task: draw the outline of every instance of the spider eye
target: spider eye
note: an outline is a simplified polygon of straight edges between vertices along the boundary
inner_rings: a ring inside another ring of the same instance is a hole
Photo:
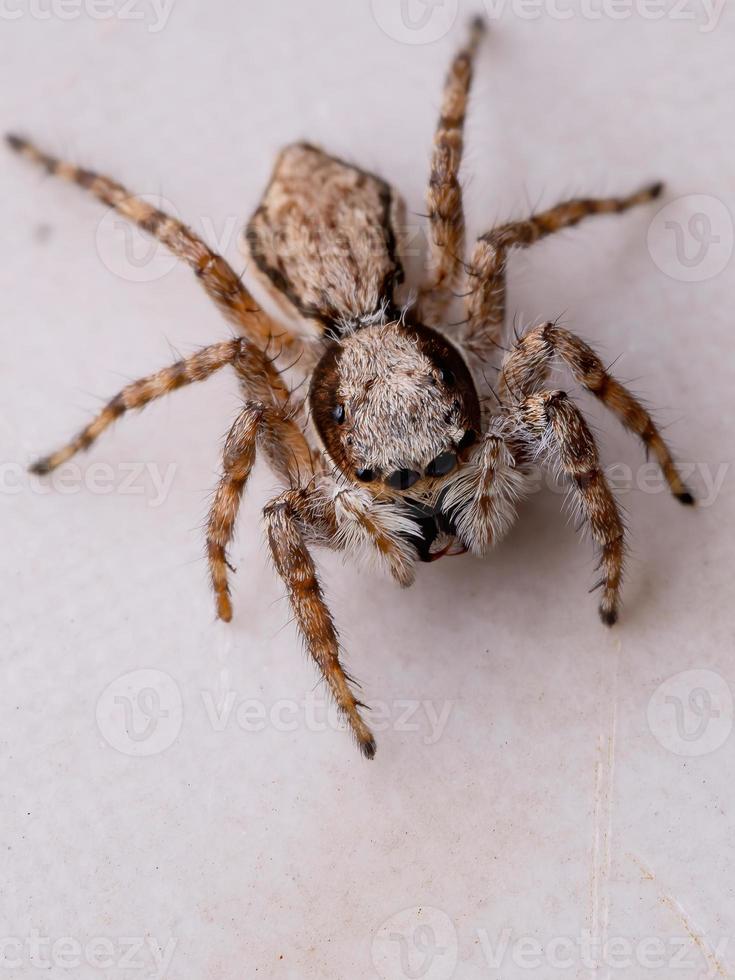
[[[450,452],[446,452],[441,454],[429,463],[426,469],[426,475],[433,477],[439,477],[448,474],[456,465],[457,459],[454,453]]]
[[[338,424],[343,424],[345,417],[345,409],[343,403],[335,406],[332,410],[332,417],[334,421]]]
[[[386,481],[387,485],[396,490],[404,491],[414,485],[420,478],[420,473],[409,469],[402,469],[393,472],[388,477]]]
[[[455,376],[451,369],[445,366],[439,367],[439,377],[442,382],[443,383],[448,386],[452,386],[455,381]]]
[[[458,449],[463,450],[475,443],[477,437],[476,433],[473,429],[469,428],[465,432],[462,438],[458,444]]]
[[[369,468],[356,469],[355,474],[358,480],[362,482],[369,482],[373,481],[375,475],[373,470]]]

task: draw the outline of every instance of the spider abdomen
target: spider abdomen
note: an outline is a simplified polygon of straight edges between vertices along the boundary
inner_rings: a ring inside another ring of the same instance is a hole
[[[338,333],[349,323],[366,323],[380,314],[387,304],[392,306],[394,287],[403,280],[403,270],[398,254],[397,235],[404,203],[384,180],[335,158],[310,145],[301,142],[284,148],[277,161],[268,187],[246,230],[246,246],[266,286],[277,291],[298,315],[315,322],[323,330]]]

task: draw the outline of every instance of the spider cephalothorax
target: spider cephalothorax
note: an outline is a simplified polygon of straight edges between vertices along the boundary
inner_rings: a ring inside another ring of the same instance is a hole
[[[297,627],[366,757],[373,757],[375,743],[341,662],[338,635],[321,591],[310,549],[316,544],[371,557],[404,586],[412,583],[415,563],[465,551],[484,555],[516,518],[516,503],[526,490],[529,461],[548,462],[567,478],[576,509],[600,553],[600,617],[610,626],[617,618],[625,548],[623,524],[584,417],[564,392],[546,387],[551,366],[557,361],[637,435],[659,463],[674,495],[685,504],[693,502],[649,413],[607,370],[590,346],[556,323],[545,323],[516,338],[498,368],[493,410],[481,411],[480,383],[467,364],[493,361],[505,338],[505,276],[508,253],[594,214],[618,213],[659,196],[660,182],[623,198],[573,199],[522,221],[506,223],[483,234],[465,258],[462,195],[458,178],[465,111],[474,55],[484,27],[478,19],[448,74],[435,142],[427,199],[432,243],[430,277],[420,290],[418,308],[401,313],[395,292],[405,278],[399,250],[403,207],[400,196],[384,180],[301,142],[284,149],[263,199],[248,225],[245,240],[255,276],[288,317],[289,327],[264,313],[227,263],[186,227],[109,179],[55,159],[18,136],[7,137],[10,148],[83,187],[159,239],[192,268],[209,295],[240,334],[125,387],[70,443],[34,464],[34,471],[45,474],[88,446],[118,417],[184,385],[203,380],[227,364],[235,369],[245,400],[225,443],[222,474],[207,523],[207,553],[219,617],[231,619],[227,554],[241,496],[259,448],[282,484],[283,490],[263,512],[273,562],[287,589]],[[451,293],[460,280],[467,311],[461,329],[441,326]],[[290,388],[278,360],[296,353],[306,376]],[[309,383],[309,398],[298,395],[303,380]]]
[[[404,319],[357,328],[331,344],[315,369],[309,395],[315,423],[329,455],[345,476],[373,488],[401,492],[414,488],[414,493],[439,478],[447,476],[457,465],[459,453],[469,446],[481,425],[479,401],[472,375],[458,351],[438,332]]]

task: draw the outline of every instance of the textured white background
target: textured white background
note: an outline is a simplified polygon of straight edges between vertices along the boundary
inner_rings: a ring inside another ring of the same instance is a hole
[[[524,506],[518,527],[490,560],[453,559],[420,569],[416,588],[404,593],[324,555],[324,582],[366,700],[389,714],[374,763],[362,761],[346,734],[310,721],[303,699],[324,697],[302,653],[261,539],[260,508],[275,488],[272,476],[259,466],[245,501],[234,548],[236,613],[232,625],[214,624],[200,529],[217,471],[221,439],[237,407],[236,385],[227,373],[121,422],[52,493],[21,475],[20,467],[67,436],[124,383],[229,332],[186,269],[156,260],[154,281],[137,283],[123,232],[94,201],[3,153],[0,278],[3,586],[1,937],[12,939],[0,976],[32,978],[43,972],[30,958],[34,934],[71,943],[41,950],[51,978],[159,976],[150,947],[175,942],[169,978],[507,978],[594,975],[583,955],[552,942],[589,931],[594,941],[617,940],[598,978],[735,976],[733,709],[733,474],[729,469],[713,505],[686,511],[662,493],[622,492],[632,541],[622,622],[607,632],[596,618],[591,548],[578,539],[554,493],[537,494]],[[146,193],[160,194],[239,265],[235,233],[256,204],[279,146],[305,137],[390,178],[419,213],[443,74],[473,6],[437,8],[435,40],[401,26],[398,3],[367,3],[176,1],[162,30],[148,0],[129,8],[146,19],[99,19],[75,8],[6,2],[0,20],[0,123]],[[649,20],[618,3],[599,18],[520,17],[509,4],[478,59],[465,169],[470,233],[573,193],[623,192],[654,176],[668,180],[668,199],[705,194],[733,213],[733,11],[705,32],[703,7],[689,0],[690,18]],[[729,218],[699,267],[708,278],[691,284],[675,250],[677,229],[660,224],[651,234],[662,272],[646,247],[655,208],[591,222],[514,260],[509,308],[525,323],[563,314],[655,408],[681,458],[711,474],[733,460],[733,266]],[[640,468],[641,449],[583,396],[607,459]],[[124,492],[125,465],[133,463],[175,474],[162,503],[147,480]],[[689,198],[673,209],[690,259],[698,249],[687,222],[703,208]],[[125,970],[125,936],[146,944]],[[540,959],[513,943],[521,936],[541,944]],[[511,943],[499,968],[487,948]],[[431,717],[449,711],[433,735]]]

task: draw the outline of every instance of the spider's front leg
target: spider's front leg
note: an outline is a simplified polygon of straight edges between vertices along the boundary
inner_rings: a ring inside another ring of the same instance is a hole
[[[259,351],[242,338],[209,345],[193,355],[155,373],[132,382],[111,399],[97,416],[63,447],[31,464],[31,471],[38,474],[47,474],[82,450],[86,450],[111,424],[130,410],[143,408],[152,401],[186,385],[204,380],[226,365],[235,363],[242,357],[248,362],[257,361],[266,380],[272,377],[274,384],[281,384],[280,379],[274,369]]]
[[[510,417],[517,427],[519,435],[528,437],[539,452],[558,464],[571,483],[580,512],[590,528],[593,539],[600,552],[601,581],[602,595],[599,610],[602,621],[610,626],[617,622],[624,555],[624,527],[620,512],[607,481],[601,469],[595,441],[582,415],[563,391],[540,391],[522,400]]]
[[[682,504],[694,505],[694,497],[684,483],[669,449],[648,412],[629,390],[609,374],[601,360],[592,348],[573,333],[553,323],[545,323],[529,331],[516,344],[504,360],[499,380],[500,396],[503,401],[512,403],[532,393],[546,379],[556,356],[569,368],[575,379],[616,415],[624,427],[638,436],[648,451],[652,452],[660,466],[672,493]]]
[[[243,492],[255,461],[256,447],[259,443],[274,470],[289,485],[297,485],[302,476],[313,475],[313,463],[310,449],[301,431],[294,421],[285,414],[285,409],[254,402],[247,402],[230,429],[223,451],[223,472],[212,502],[207,524],[207,551],[212,587],[215,594],[218,618],[229,622],[232,617],[228,571],[227,548],[232,538]]]
[[[375,753],[375,739],[360,714],[360,708],[365,706],[354,695],[349,678],[340,661],[338,635],[330,612],[325,602],[312,558],[307,547],[306,539],[309,535],[319,540],[323,534],[323,520],[321,504],[314,489],[301,488],[287,491],[268,505],[264,512],[270,549],[275,566],[287,589],[290,603],[297,625],[309,653],[319,667],[340,710],[347,720],[363,755],[372,759]]]
[[[191,268],[209,296],[230,323],[243,332],[253,342],[266,345],[277,333],[281,349],[303,350],[303,346],[298,338],[275,323],[257,304],[227,261],[207,246],[203,240],[179,220],[161,211],[108,177],[80,167],[46,153],[29,141],[15,134],[7,134],[5,140],[10,149],[45,169],[47,173],[58,176],[90,192],[104,204],[114,209],[165,245],[173,255],[184,262]]]

